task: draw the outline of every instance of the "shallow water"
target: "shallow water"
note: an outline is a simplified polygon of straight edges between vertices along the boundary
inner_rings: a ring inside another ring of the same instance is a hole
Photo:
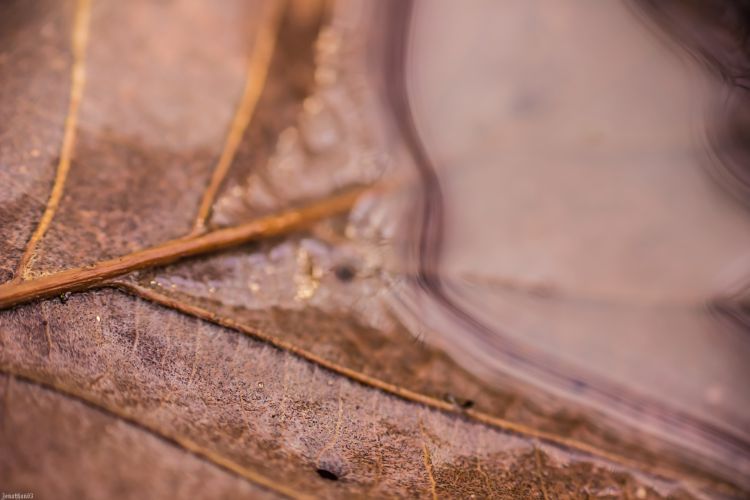
[[[421,224],[403,223],[401,235],[415,251],[411,269],[418,278],[400,297],[402,314],[436,335],[435,340],[465,366],[487,378],[509,373],[645,429],[746,475],[750,470],[750,389],[750,335],[741,313],[725,315],[731,297],[750,281],[750,211],[711,176],[722,153],[711,149],[711,137],[731,89],[660,31],[636,6],[622,2],[476,2],[469,4],[443,1],[415,5],[405,68],[407,101],[414,120],[412,156],[431,170],[432,181],[418,176],[424,198]],[[408,113],[396,110],[400,121],[409,120]],[[424,160],[413,144],[427,151]]]

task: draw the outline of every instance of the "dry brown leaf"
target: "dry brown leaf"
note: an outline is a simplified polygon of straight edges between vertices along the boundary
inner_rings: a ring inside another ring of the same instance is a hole
[[[415,339],[399,322],[370,303],[384,285],[346,234],[344,215],[354,197],[335,198],[344,188],[369,184],[379,171],[374,138],[357,124],[378,120],[351,71],[350,59],[362,60],[366,46],[334,58],[347,27],[332,21],[328,2],[226,2],[216,9],[197,1],[166,3],[81,0],[74,2],[6,2],[0,15],[0,232],[0,295],[37,299],[0,311],[2,411],[0,486],[5,491],[32,491],[40,497],[165,497],[203,494],[305,497],[360,496],[558,498],[587,496],[645,497],[690,497],[698,492],[740,494],[735,486],[681,461],[663,446],[510,381],[492,388],[463,370],[442,352]],[[150,269],[186,255],[270,235],[277,238]],[[344,149],[331,147],[331,129],[345,134]],[[240,238],[220,237],[247,223],[256,224]],[[290,169],[279,179],[270,165]],[[117,266],[117,274],[103,275],[105,266]],[[160,249],[152,259],[142,256],[153,248]],[[98,287],[69,295],[68,289]],[[359,167],[348,171],[353,154]]]

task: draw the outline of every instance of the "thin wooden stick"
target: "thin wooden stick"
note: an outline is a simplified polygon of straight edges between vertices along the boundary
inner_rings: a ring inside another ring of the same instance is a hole
[[[100,284],[109,279],[140,269],[168,264],[183,258],[220,250],[261,238],[277,236],[303,227],[323,218],[348,211],[365,189],[357,188],[310,204],[298,209],[294,209],[257,219],[244,224],[214,231],[200,235],[175,239],[160,245],[86,267],[67,270],[25,281],[8,283],[0,286],[0,309],[32,300],[90,288]]]

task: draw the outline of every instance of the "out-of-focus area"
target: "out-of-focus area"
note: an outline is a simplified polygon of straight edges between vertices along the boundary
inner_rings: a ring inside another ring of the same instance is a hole
[[[439,264],[442,292],[423,297],[426,321],[466,364],[486,373],[509,372],[542,381],[687,444],[693,435],[704,449],[722,434],[719,454],[748,466],[747,444],[750,436],[750,325],[748,319],[750,272],[750,214],[746,192],[750,156],[737,161],[736,153],[748,150],[748,128],[727,138],[727,124],[749,103],[742,78],[747,67],[747,7],[740,5],[667,2],[509,1],[465,2],[437,1],[416,5],[409,59],[409,89],[419,131],[443,189],[444,235]],[[727,58],[733,66],[717,69]]]

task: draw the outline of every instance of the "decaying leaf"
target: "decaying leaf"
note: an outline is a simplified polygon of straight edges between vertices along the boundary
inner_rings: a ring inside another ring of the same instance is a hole
[[[463,369],[437,344],[427,343],[389,307],[389,292],[403,284],[380,243],[393,235],[376,197],[393,193],[394,204],[411,194],[396,164],[410,161],[408,149],[389,129],[378,75],[388,71],[381,43],[387,20],[372,4],[314,1],[226,1],[214,6],[195,0],[176,2],[73,0],[62,2],[7,2],[0,7],[0,235],[0,402],[0,488],[64,498],[221,496],[527,498],[743,496],[743,485],[642,432],[508,376],[490,383]]]

